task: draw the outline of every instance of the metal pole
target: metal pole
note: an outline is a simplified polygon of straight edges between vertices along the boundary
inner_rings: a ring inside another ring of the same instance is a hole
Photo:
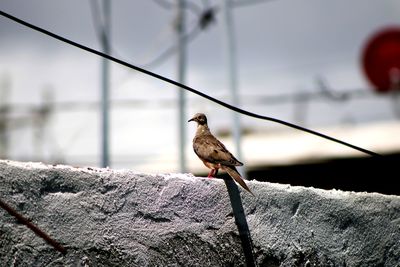
[[[109,153],[109,61],[103,57],[102,64],[102,76],[101,80],[102,84],[101,101],[101,167],[106,167],[110,166]],[[110,55],[110,43],[111,21],[110,13],[111,7],[111,0],[103,0],[103,14],[102,37],[102,46],[104,54]]]
[[[226,185],[230,200],[235,220],[238,230],[244,254],[247,267],[251,267],[255,266],[255,260],[253,250],[253,245],[247,221],[239,191],[238,187],[235,182],[231,179],[223,179]]]
[[[176,29],[177,33],[178,51],[177,69],[178,77],[178,82],[185,84],[186,78],[186,53],[185,30],[185,0],[178,0],[177,6]],[[186,116],[186,98],[185,91],[178,87],[178,102],[179,108],[178,112],[179,136],[178,134],[179,152],[179,168],[181,173],[186,172],[186,154],[185,150],[186,138],[186,127],[185,123],[187,119]]]
[[[2,75],[0,83],[0,159],[6,159],[8,155],[9,142],[7,130],[8,126],[10,107],[8,101],[10,89],[10,84],[9,77],[6,75]]]
[[[229,87],[231,92],[232,102],[234,106],[239,107],[239,101],[237,83],[236,54],[236,49],[234,41],[234,34],[233,21],[231,11],[230,0],[223,0],[223,6],[225,47],[228,72],[228,77]],[[227,179],[225,181],[229,195],[231,204],[238,229],[246,262],[246,266],[250,267],[255,266],[255,261],[253,253],[251,237],[241,200],[240,194],[237,186],[232,179]],[[241,134],[240,119],[237,112],[233,112],[233,136],[236,147],[236,154],[240,161],[242,156],[241,149]],[[242,168],[242,175],[246,176],[246,171]]]
[[[237,107],[240,106],[238,93],[237,78],[238,77],[237,72],[236,49],[235,43],[234,28],[231,5],[231,0],[223,0],[223,12],[224,40],[226,57],[227,67],[228,82],[228,86],[231,92],[232,104]],[[232,113],[233,131],[233,136],[234,142],[236,149],[236,155],[239,160],[242,160],[241,137],[241,124],[239,115],[236,111]],[[245,167],[241,167],[242,175],[246,177],[246,172],[244,168]]]

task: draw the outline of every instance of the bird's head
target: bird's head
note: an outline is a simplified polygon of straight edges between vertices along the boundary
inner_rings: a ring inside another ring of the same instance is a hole
[[[199,126],[200,125],[207,125],[207,119],[205,115],[206,114],[200,113],[196,113],[198,114],[195,114],[193,118],[192,118],[187,122],[193,121],[197,122]]]

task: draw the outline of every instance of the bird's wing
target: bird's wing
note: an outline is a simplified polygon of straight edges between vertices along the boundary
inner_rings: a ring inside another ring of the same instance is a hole
[[[233,166],[242,166],[243,164],[234,157],[219,140],[217,140],[214,136],[210,134],[210,135],[199,136],[194,139],[193,146],[195,152],[199,158],[208,162],[214,163],[218,163],[222,165]]]

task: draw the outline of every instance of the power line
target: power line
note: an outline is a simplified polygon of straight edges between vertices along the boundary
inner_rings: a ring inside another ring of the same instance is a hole
[[[192,42],[201,32],[201,31],[206,29],[211,23],[215,21],[215,14],[216,10],[210,7],[203,10],[197,5],[193,3],[188,3],[185,7],[185,9],[192,10],[195,15],[199,17],[193,28],[189,32],[184,34],[183,41],[187,43]],[[92,15],[92,19],[94,27],[95,32],[100,42],[102,42],[103,38],[103,31],[102,29],[104,24],[102,19],[100,15],[100,8],[97,0],[89,0],[90,4],[90,8]],[[143,64],[138,65],[143,68],[153,68],[161,64],[176,53],[178,49],[176,45],[172,45],[156,57],[153,59]],[[175,4],[166,2],[166,1],[155,0],[153,1],[163,8],[167,9],[171,9],[175,7]],[[121,58],[120,53],[114,49],[116,48],[110,43],[110,47],[112,52]]]
[[[193,3],[190,3],[193,5],[185,5],[185,8],[192,10],[196,10],[195,14],[199,16],[198,21],[194,27],[188,33],[184,33],[182,40],[183,42],[188,43],[192,42],[201,32],[201,31],[206,29],[209,25],[215,21],[215,15],[216,9],[212,8],[207,8],[201,11],[199,7]],[[178,50],[178,45],[173,45],[166,50],[154,59],[146,63],[141,65],[142,68],[152,68],[155,66],[160,64],[176,53]],[[175,6],[174,4],[163,2],[165,1],[155,1],[156,3],[165,8],[170,9]],[[193,6],[190,8],[188,7]]]
[[[178,49],[177,45],[173,45],[166,50],[155,58],[148,62],[142,65],[141,64],[141,68],[153,68],[158,65],[159,65],[173,55],[178,51]],[[184,42],[188,43],[192,41],[199,35],[201,31],[200,27],[197,24],[189,33],[185,34],[184,33],[183,40]]]
[[[103,20],[100,16],[100,8],[97,0],[89,0],[90,6],[91,15],[95,32],[100,43],[103,42],[104,34],[104,18]],[[106,38],[109,36],[105,36]]]
[[[231,5],[234,7],[250,6],[251,5],[264,3],[269,2],[276,1],[274,0],[241,0],[237,1],[232,1]]]
[[[254,113],[229,104],[206,94],[193,88],[173,80],[151,71],[142,68],[106,54],[86,46],[78,43],[56,34],[20,19],[5,12],[0,10],[0,15],[20,24],[42,33],[58,40],[66,43],[91,53],[102,57],[112,61],[128,68],[130,68],[168,83],[176,86],[193,93],[199,96],[207,99],[224,107],[247,116],[280,124],[315,135],[320,137],[343,145],[359,151],[372,156],[382,156],[377,153],[351,144],[346,142],[312,130],[278,119]]]
[[[341,99],[337,99],[326,95],[326,93],[321,91],[313,92],[300,92],[293,94],[261,95],[241,95],[241,101],[243,105],[249,105],[253,106],[260,105],[276,105],[307,100],[322,101],[349,101],[354,98],[362,99],[360,98],[378,97],[387,99],[392,97],[389,95],[380,95],[376,96],[374,93],[363,88],[356,88],[358,89],[347,90],[344,92],[332,92],[335,94],[340,94]],[[15,103],[11,104],[1,105],[0,112],[5,108],[11,112],[31,113],[39,113],[43,108],[47,107],[43,105],[51,105],[51,110],[60,112],[74,110],[89,110],[98,109],[101,103],[97,101],[61,101],[42,104]],[[176,99],[164,99],[153,100],[145,99],[122,99],[110,100],[110,105],[114,108],[144,108],[148,107],[155,108],[171,108],[176,106]],[[202,99],[189,99],[191,105],[203,105],[204,103]],[[221,95],[220,98],[228,98],[228,95]]]
[[[52,238],[45,232],[39,228],[35,224],[31,222],[31,220],[25,217],[16,211],[16,210],[6,203],[1,199],[0,200],[0,207],[7,211],[10,215],[14,216],[19,222],[23,224],[35,233],[35,234],[43,239],[56,250],[65,255],[67,251],[65,247],[63,246],[58,242]]]
[[[194,3],[186,0],[184,8],[185,9],[192,11],[195,14],[200,16],[202,12],[201,9],[201,7]],[[176,8],[177,4],[161,0],[153,0],[154,3],[165,9],[170,10]]]

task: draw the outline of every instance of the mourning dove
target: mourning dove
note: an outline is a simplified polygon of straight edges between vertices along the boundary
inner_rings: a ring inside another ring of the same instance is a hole
[[[235,166],[242,166],[243,164],[234,157],[218,139],[212,135],[209,128],[207,124],[207,120],[206,116],[202,113],[198,113],[192,118],[187,122],[193,121],[197,122],[197,128],[195,136],[193,140],[193,147],[194,151],[198,157],[202,160],[205,166],[211,170],[208,176],[210,178],[216,176],[220,168],[228,173],[239,185],[252,194],[253,194],[246,184],[237,170]]]

